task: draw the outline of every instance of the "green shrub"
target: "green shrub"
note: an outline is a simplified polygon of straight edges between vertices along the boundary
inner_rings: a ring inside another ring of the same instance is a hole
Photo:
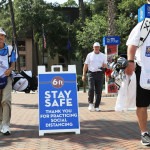
[[[77,82],[79,87],[83,87],[82,75],[77,75]],[[86,74],[86,89],[88,86],[88,76]],[[103,78],[103,89],[105,89],[105,75]]]
[[[79,87],[83,87],[82,75],[77,75],[77,82]],[[86,84],[88,84],[88,77],[86,75]]]

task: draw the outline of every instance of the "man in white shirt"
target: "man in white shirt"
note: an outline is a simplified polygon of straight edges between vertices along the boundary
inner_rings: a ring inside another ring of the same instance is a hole
[[[150,22],[149,21],[144,24],[143,23],[143,22],[138,23],[134,28],[130,34],[130,35],[126,44],[128,47],[127,51],[128,59],[128,65],[125,71],[126,74],[131,75],[135,71],[136,75],[136,81],[137,85],[136,96],[137,116],[139,125],[141,132],[141,143],[144,145],[150,145],[150,136],[147,130],[147,117],[148,119],[147,110],[148,105],[149,107],[150,101],[150,90],[146,89],[142,86],[141,79],[141,75],[143,71],[149,72],[150,70],[150,66],[149,68],[150,62],[150,57],[149,53],[150,47],[150,34],[148,35],[146,39],[142,45],[139,45],[141,38],[140,38],[142,34],[141,33],[142,31],[140,30],[142,25],[142,24],[144,25],[144,29],[147,30],[147,28],[150,24]],[[135,69],[134,58],[135,56],[136,58],[136,72]]]
[[[90,52],[87,56],[84,64],[83,71],[82,81],[85,82],[86,71],[88,70],[88,81],[89,89],[88,96],[89,108],[88,106],[89,111],[92,111],[93,107],[94,95],[94,90],[95,92],[95,106],[94,104],[95,111],[100,111],[99,106],[101,101],[101,97],[103,81],[103,73],[101,69],[99,68],[103,67],[107,67],[107,58],[104,54],[100,52],[100,44],[97,42],[95,42],[93,46],[93,52]]]

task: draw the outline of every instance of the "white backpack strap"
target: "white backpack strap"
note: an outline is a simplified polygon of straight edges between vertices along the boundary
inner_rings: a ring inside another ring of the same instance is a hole
[[[14,48],[16,56],[16,60],[18,57],[18,51],[16,45],[16,43],[14,47]]]
[[[12,52],[13,51],[13,47],[10,45],[6,46],[8,47],[8,61],[10,64]]]
[[[139,47],[144,43],[150,32],[150,18],[145,18],[141,26],[140,33],[140,39],[138,47]]]

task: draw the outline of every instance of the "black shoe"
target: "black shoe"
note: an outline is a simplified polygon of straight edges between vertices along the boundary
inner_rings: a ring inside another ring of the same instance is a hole
[[[11,134],[8,130],[5,134],[4,132],[3,135],[10,135]]]
[[[146,133],[143,135],[141,135],[141,143],[146,146],[150,145],[150,135]]]

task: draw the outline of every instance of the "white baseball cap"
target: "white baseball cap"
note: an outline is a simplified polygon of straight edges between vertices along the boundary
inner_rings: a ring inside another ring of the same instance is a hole
[[[93,47],[98,46],[100,46],[100,43],[99,42],[95,42],[93,45]]]
[[[6,34],[3,29],[0,29],[0,34],[6,35]]]

